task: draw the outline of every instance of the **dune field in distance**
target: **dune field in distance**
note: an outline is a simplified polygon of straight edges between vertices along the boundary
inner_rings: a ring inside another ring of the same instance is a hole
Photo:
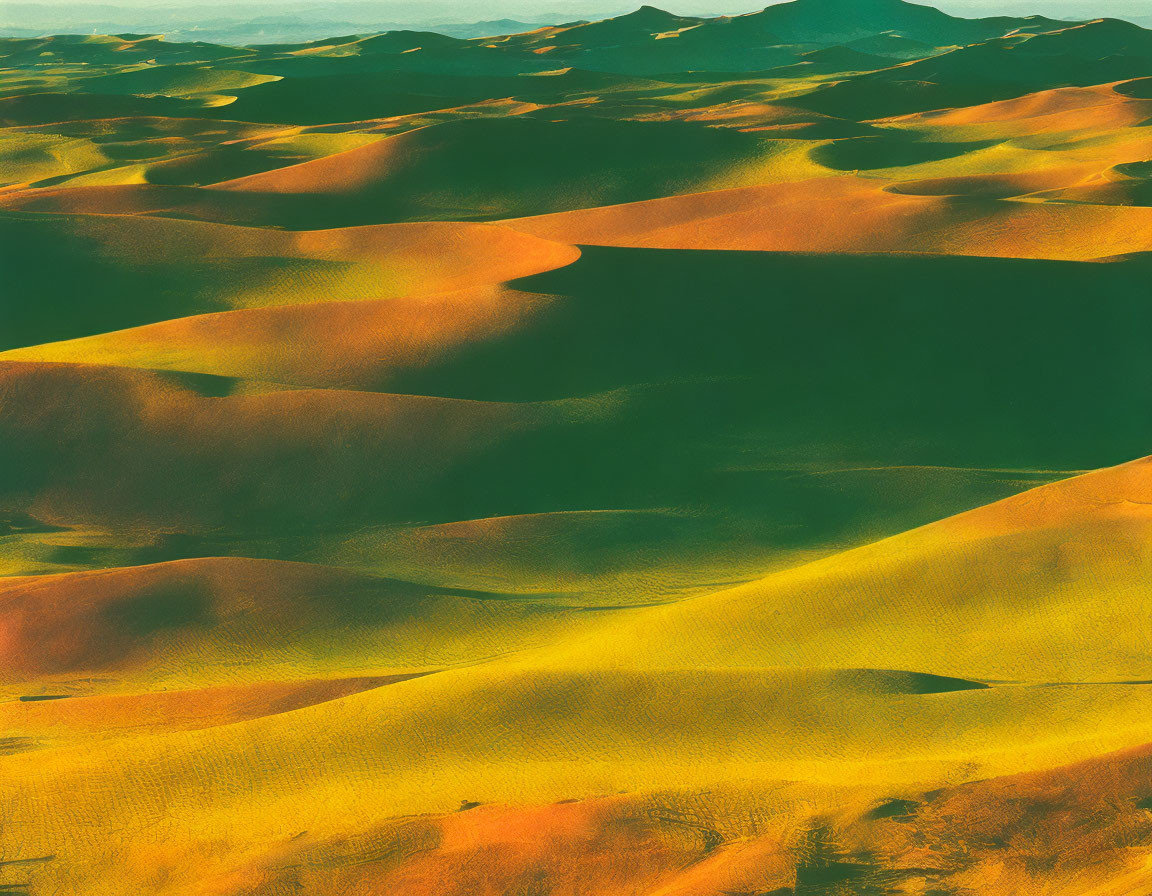
[[[745,16],[683,17],[648,6],[618,17],[469,40],[415,30],[238,48],[137,34],[0,38],[0,895],[30,896],[1147,896],[1152,892],[1152,459],[1152,184],[1152,32],[1120,19],[960,18],[901,0],[793,0]]]

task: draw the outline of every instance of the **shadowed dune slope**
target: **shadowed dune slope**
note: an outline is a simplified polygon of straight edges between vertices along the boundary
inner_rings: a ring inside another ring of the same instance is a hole
[[[579,251],[493,225],[440,223],[412,224],[293,233],[250,227],[105,215],[41,215],[11,213],[0,215],[0,231],[10,248],[3,268],[14,299],[0,307],[0,346],[12,348],[226,308],[313,303],[356,298],[382,298],[457,289],[466,284],[496,283],[572,263]]]
[[[774,570],[938,519],[1062,475],[1139,455],[1152,437],[1146,418],[1130,410],[1148,391],[1146,264],[1140,257],[1101,265],[997,259],[712,253],[589,248],[573,264],[501,287],[401,299],[288,306],[201,316],[6,354],[4,509],[15,521],[4,547],[7,570],[34,572],[222,555],[304,560],[448,587],[523,594],[597,606],[652,602],[760,578]]]
[[[312,676],[343,676],[425,672],[446,665],[473,662],[552,639],[576,618],[564,611],[523,603],[478,600],[463,594],[319,566],[242,558],[206,558],[90,572],[0,579],[0,639],[4,648],[0,681],[9,693],[69,695],[304,680]]]
[[[1147,354],[1146,260],[1139,258],[1099,265],[996,259],[701,253],[598,248],[563,268],[500,288],[398,300],[262,309],[192,318],[94,338],[7,353],[14,463],[30,465],[12,481],[58,483],[38,499],[25,492],[17,509],[37,515],[35,502],[57,522],[91,517],[137,453],[149,461],[139,472],[160,482],[180,462],[217,476],[258,475],[234,521],[327,520],[345,495],[358,508],[355,523],[430,522],[567,510],[722,507],[751,519],[787,506],[786,519],[835,531],[839,514],[803,504],[812,482],[787,484],[787,473],[905,467],[1016,471],[1084,470],[1139,455],[1152,433],[1132,407],[1152,386]],[[170,496],[164,519],[199,529],[223,518],[224,492]],[[295,499],[278,485],[316,460],[323,449],[322,477],[339,484],[333,496]],[[162,511],[141,480],[96,516],[121,521]],[[221,398],[198,397],[166,375],[96,365],[126,365],[242,379],[212,381]],[[444,492],[430,501],[419,482],[388,481],[429,436],[434,446],[418,464]],[[258,382],[347,390],[243,394]],[[82,442],[98,437],[116,450],[86,455]],[[265,447],[242,439],[245,425],[259,427]],[[348,438],[321,431],[344,415]],[[384,446],[404,444],[403,426],[412,427],[410,455]],[[458,422],[438,436],[432,427],[441,414]],[[1105,356],[1083,352],[1085,344],[1111,346]],[[465,470],[484,470],[489,480],[471,480]],[[142,438],[157,454],[130,449]],[[18,423],[36,407],[35,425]],[[291,418],[307,406],[315,419]],[[811,302],[817,284],[827,298]]]
[[[288,533],[301,526],[354,525],[358,522],[465,516],[518,480],[529,491],[558,459],[532,458],[542,442],[561,448],[566,411],[550,405],[506,405],[411,396],[320,390],[206,397],[183,385],[141,372],[69,365],[8,363],[0,371],[0,396],[4,409],[0,494],[9,509],[22,509],[43,520],[104,521],[123,527],[203,529],[226,525],[237,535],[245,526],[272,527]]]
[[[368,221],[443,218],[491,219],[541,211],[586,207],[693,190],[725,176],[730,169],[751,165],[762,145],[759,137],[682,122],[548,121],[516,117],[500,120],[462,120],[414,130],[347,153],[216,185],[220,189],[237,192],[303,195],[339,202],[343,215]]]

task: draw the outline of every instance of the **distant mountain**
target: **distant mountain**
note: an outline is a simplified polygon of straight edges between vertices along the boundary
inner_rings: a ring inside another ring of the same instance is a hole
[[[1005,98],[1045,86],[1087,85],[1148,75],[1152,33],[1124,20],[1104,19],[1078,24],[1040,17],[965,19],[905,0],[790,0],[750,14],[708,18],[679,15],[651,6],[597,21],[533,27],[511,20],[459,27],[459,37],[438,30],[393,28],[376,34],[344,30],[345,36],[302,41],[270,39],[278,29],[295,27],[290,17],[267,17],[248,26],[262,28],[260,40],[241,51],[242,39],[224,46],[146,34],[58,39],[50,48],[33,42],[7,47],[16,60],[47,52],[57,61],[121,60],[128,56],[172,62],[213,61],[245,55],[245,71],[270,78],[293,78],[292,89],[316,98],[359,76],[393,74],[393,82],[374,81],[353,91],[356,97],[372,95],[371,109],[393,108],[406,113],[437,106],[439,98],[397,94],[394,78],[399,75],[471,78],[505,78],[571,69],[657,79],[686,72],[740,73],[769,72],[776,78],[853,75],[849,80],[820,82],[796,95],[796,101],[822,113],[861,119]],[[442,96],[471,97],[476,91],[453,83]],[[271,85],[252,94],[288,101]],[[511,34],[492,35],[501,26],[528,28]],[[301,78],[342,80],[306,83]],[[470,29],[489,33],[468,37]],[[503,96],[525,93],[511,88]]]
[[[1034,30],[1047,27],[1058,27],[1065,23],[1040,17],[968,19],[951,16],[935,8],[897,0],[791,0],[742,18],[762,20],[764,27],[790,42],[819,42],[852,40],[878,34],[891,34],[937,46],[958,45],[1003,35],[1019,29]]]
[[[880,118],[939,108],[965,106],[1012,98],[1036,91],[1060,87],[1085,86],[1144,77],[1152,73],[1152,32],[1119,20],[1104,19],[1039,33],[1016,32],[1003,37],[967,45],[893,67],[870,72],[849,80],[825,84],[795,101],[806,108],[826,114],[864,119]]]
[[[152,5],[133,7],[99,3],[55,2],[50,3],[0,2],[0,36],[35,37],[66,33],[81,34],[162,33],[172,40],[200,40],[229,45],[306,42],[341,34],[362,34],[402,29],[434,29],[451,37],[470,38],[527,31],[544,25],[603,17],[574,7],[553,12],[548,9],[520,10],[517,16],[474,18],[460,4],[374,2],[338,2],[319,0],[278,4],[241,2],[209,5]]]
[[[804,52],[846,44],[857,52],[903,59],[921,58],[943,48],[961,46],[1018,33],[1033,33],[1066,27],[1069,23],[1041,17],[968,19],[955,17],[934,8],[898,0],[793,0],[744,15],[706,18],[677,15],[648,5],[631,13],[599,21],[546,28],[501,39],[499,49],[534,53],[538,58],[587,69],[654,75],[690,70],[748,72],[802,63]]]

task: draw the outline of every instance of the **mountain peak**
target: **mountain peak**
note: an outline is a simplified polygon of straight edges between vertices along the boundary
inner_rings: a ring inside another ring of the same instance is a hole
[[[660,8],[649,5],[644,5],[633,12],[617,17],[617,21],[627,21],[646,24],[651,23],[658,24],[679,22],[680,17]]]
[[[691,24],[696,24],[701,20],[678,16],[653,6],[645,5],[630,13],[598,21],[578,24],[566,29],[573,36],[579,35],[584,40],[591,39],[594,34],[596,40],[609,40],[613,41],[627,37],[649,36],[661,32],[677,30]]]

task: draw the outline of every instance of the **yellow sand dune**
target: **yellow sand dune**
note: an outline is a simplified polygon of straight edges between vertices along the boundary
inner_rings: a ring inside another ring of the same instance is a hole
[[[1152,461],[1139,461],[1055,484],[743,587],[667,606],[619,612],[585,632],[560,632],[557,643],[236,724],[14,754],[5,760],[8,817],[26,855],[66,851],[72,884],[102,880],[101,893],[183,892],[193,877],[216,892],[232,893],[266,879],[303,829],[317,843],[347,842],[370,831],[387,842],[399,814],[449,811],[462,802],[537,803],[620,791],[747,789],[769,795],[781,780],[805,780],[798,797],[812,812],[863,811],[860,794],[914,794],[989,776],[1039,771],[1152,741],[1152,686],[1144,653],[1149,515]],[[1056,778],[1037,777],[987,785],[984,798],[957,790],[945,803],[954,808],[1003,799]],[[67,803],[72,822],[65,831],[42,825],[43,811]],[[711,870],[737,874],[740,853],[732,851]],[[688,876],[666,892],[694,893],[702,878]],[[179,787],[160,792],[145,785],[158,774]],[[829,795],[828,787],[855,789],[847,801]],[[876,844],[876,831],[865,824],[860,843]],[[108,829],[118,831],[115,855],[106,848]]]
[[[1114,753],[1058,769],[1000,777],[932,792],[844,787],[824,790],[787,783],[756,791],[731,789],[702,796],[681,791],[618,795],[546,805],[495,805],[379,826],[358,836],[324,839],[305,836],[272,856],[254,860],[246,872],[268,886],[301,880],[313,892],[403,893],[412,896],[502,896],[528,877],[544,878],[559,891],[605,896],[634,891],[660,896],[714,896],[718,893],[784,893],[798,884],[837,876],[904,882],[910,886],[952,885],[979,896],[1034,892],[1037,883],[1062,893],[1061,881],[1074,876],[1081,892],[1110,896],[1140,891],[1152,879],[1141,849],[1128,845],[1152,834],[1152,821],[1141,805],[1146,798],[1150,759],[1147,747]],[[406,845],[421,848],[399,865],[385,858]],[[1075,839],[1068,842],[1069,818],[1076,819]],[[946,849],[960,837],[965,848]],[[346,861],[325,864],[330,854]]]
[[[966,129],[972,134],[980,134],[986,137],[1023,137],[1052,132],[1083,131],[1091,134],[1113,129],[1141,126],[1152,116],[1152,100],[1136,98],[1118,92],[1115,88],[1129,82],[1117,82],[1089,87],[1064,87],[1041,91],[1012,99],[979,105],[912,114],[884,120],[884,124],[933,130],[942,129],[946,134]]]
[[[1152,461],[1143,460],[1045,486],[943,521],[731,590],[662,607],[635,610],[631,622],[615,621],[611,634],[557,650],[549,662],[568,668],[698,668],[716,665],[747,667],[809,666],[905,668],[972,679],[1047,682],[1152,680],[1152,663],[1147,654],[1152,607],[1145,583],[1152,565],[1149,532],[1152,522]]]
[[[333,298],[380,298],[417,293],[446,291],[486,283],[498,283],[567,265],[580,256],[577,249],[536,238],[493,224],[438,222],[377,225],[314,231],[283,231],[206,222],[136,217],[132,208],[116,208],[116,197],[125,197],[127,188],[109,187],[57,191],[68,214],[25,215],[17,219],[32,230],[63,239],[98,241],[102,255],[119,263],[148,268],[162,265],[252,260],[272,269],[287,266],[291,258],[342,266]],[[261,300],[259,290],[246,290],[242,281],[234,286],[236,304],[289,304],[319,301],[333,290],[333,283],[309,284],[307,277],[299,277],[274,295]],[[72,214],[68,197],[107,196],[113,200],[113,212],[85,213]],[[41,210],[52,210],[54,192],[19,194],[50,204]],[[259,266],[248,275],[261,274]]]
[[[107,740],[148,731],[197,730],[294,710],[407,679],[409,674],[392,675],[223,685],[195,690],[167,690],[127,694],[105,694],[86,696],[58,694],[49,699],[23,699],[0,702],[0,721],[7,737],[18,741],[21,749],[56,747],[83,740]]]
[[[617,791],[745,786],[768,789],[781,780],[804,775],[811,789],[832,785],[930,788],[982,776],[1051,767],[1147,740],[1152,688],[1136,685],[950,690],[956,684],[907,673],[725,670],[576,673],[483,667],[426,676],[291,712],[221,727],[14,755],[6,758],[6,848],[18,829],[21,855],[43,855],[50,846],[70,858],[67,865],[41,873],[100,893],[185,893],[194,880],[216,892],[241,892],[260,878],[236,878],[259,855],[271,860],[304,832],[315,841],[359,836],[405,813],[450,811],[464,802],[540,803]],[[66,801],[71,824],[64,830],[43,823],[45,806],[53,818]],[[162,791],[146,785],[158,775],[181,784]],[[109,831],[116,830],[116,854],[107,849]]]

